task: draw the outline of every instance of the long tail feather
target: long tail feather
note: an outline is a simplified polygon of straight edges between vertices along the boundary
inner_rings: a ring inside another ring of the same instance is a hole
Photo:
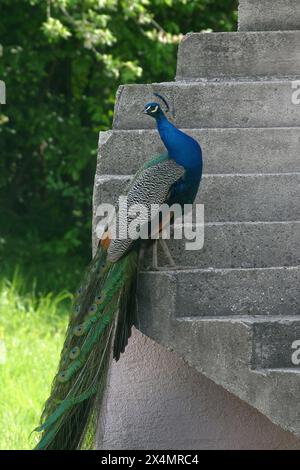
[[[111,353],[117,361],[126,346],[131,331],[131,327],[135,321],[135,310],[134,305],[138,255],[135,249],[115,263],[108,262],[105,250],[99,247],[98,252],[94,259],[85,276],[81,287],[78,291],[73,313],[69,324],[58,370],[53,382],[51,394],[45,405],[41,420],[41,425],[35,430],[43,433],[36,449],[40,450],[47,449],[68,450],[93,447],[98,416],[104,394]]]

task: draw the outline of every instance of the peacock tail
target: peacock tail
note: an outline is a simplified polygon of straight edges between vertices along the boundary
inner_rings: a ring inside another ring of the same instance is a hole
[[[62,450],[89,449],[93,447],[98,417],[105,389],[107,374],[111,356],[111,350],[113,350],[113,356],[116,360],[124,350],[130,335],[131,327],[135,322],[136,309],[134,303],[138,256],[138,250],[132,250],[118,261],[114,263],[108,261],[106,250],[99,246],[97,253],[85,275],[83,282],[77,294],[67,332],[57,374],[54,379],[50,396],[45,405],[41,420],[41,425],[35,430],[42,433],[40,441],[36,447],[37,450]]]
[[[133,238],[114,238],[110,236],[110,227],[107,227],[95,257],[85,275],[81,286],[77,294],[67,332],[58,370],[53,382],[51,394],[45,405],[40,425],[37,429],[42,435],[36,449],[59,450],[88,449],[93,448],[98,416],[104,395],[111,358],[118,360],[127,345],[132,325],[136,324],[136,285],[140,240]],[[141,226],[147,227],[151,221],[151,209],[154,205],[158,207],[165,203],[171,205],[177,203],[181,205],[193,202],[200,183],[202,171],[202,155],[200,146],[195,140],[175,127],[167,119],[158,102],[146,104],[144,112],[156,119],[158,131],[167,151],[148,162],[138,172],[128,188],[127,197],[128,207],[143,205],[148,211],[141,222]],[[128,228],[132,220],[130,214],[120,221],[120,226]],[[159,95],[155,94],[166,104],[166,100]]]

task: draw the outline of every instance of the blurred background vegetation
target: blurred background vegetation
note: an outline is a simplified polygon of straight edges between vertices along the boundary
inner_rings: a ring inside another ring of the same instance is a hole
[[[125,83],[146,83],[172,80],[175,75],[177,47],[183,34],[193,31],[231,31],[236,29],[238,0],[0,0],[0,43],[3,47],[3,55],[0,59],[0,79],[6,81],[7,103],[0,108],[0,357],[6,351],[6,360],[0,361],[0,373],[3,377],[0,405],[1,448],[27,448],[29,431],[36,425],[41,403],[45,400],[57,360],[57,356],[67,316],[66,311],[70,295],[65,293],[75,288],[83,268],[91,257],[91,199],[97,151],[98,131],[111,128],[115,95],[118,85]]]

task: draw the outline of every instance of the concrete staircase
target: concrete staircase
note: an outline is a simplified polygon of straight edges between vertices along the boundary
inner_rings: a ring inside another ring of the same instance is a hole
[[[293,82],[300,78],[300,22],[300,3],[295,0],[241,0],[239,15],[239,33],[188,34],[179,46],[176,82],[148,85],[121,86],[118,91],[113,131],[100,133],[99,154],[94,195],[94,210],[102,202],[113,202],[140,165],[164,149],[148,118],[142,115],[141,110],[155,90],[165,96],[171,104],[175,124],[197,138],[202,145],[205,165],[203,179],[197,200],[205,205],[205,248],[198,252],[184,251],[183,241],[173,240],[169,244],[180,269],[140,273],[138,294],[140,330],[159,343],[176,352],[197,370],[260,411],[276,424],[300,437],[300,365],[296,364],[295,342],[300,339],[300,106],[292,103]],[[273,31],[284,27],[290,31]],[[252,32],[256,25],[260,32]]]

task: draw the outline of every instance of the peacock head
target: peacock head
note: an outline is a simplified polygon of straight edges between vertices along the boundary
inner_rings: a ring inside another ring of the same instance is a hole
[[[156,119],[158,119],[163,116],[164,116],[164,113],[162,109],[160,104],[157,102],[150,102],[145,105],[143,112],[143,113],[148,115]],[[159,94],[158,93],[154,93],[154,95],[160,99],[164,104],[166,107],[165,111],[168,112],[169,110],[169,106],[165,98]]]
[[[145,105],[143,112],[143,113],[148,115],[152,117],[157,119],[159,116],[163,115],[163,112],[159,103],[154,102],[150,102]]]

